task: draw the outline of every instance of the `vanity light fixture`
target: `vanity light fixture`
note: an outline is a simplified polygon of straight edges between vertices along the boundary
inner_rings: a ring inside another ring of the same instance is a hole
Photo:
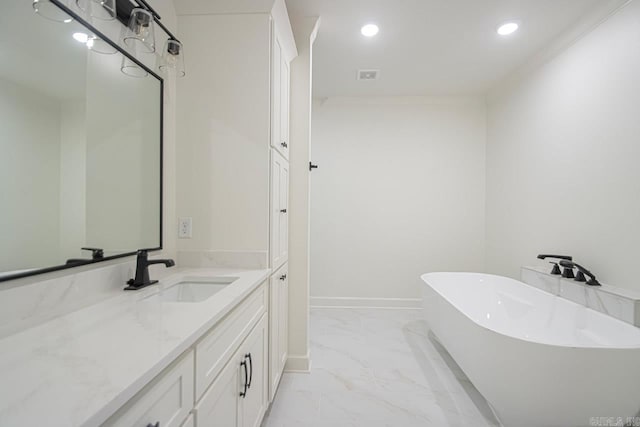
[[[134,8],[131,12],[127,29],[126,30],[123,39],[124,44],[128,47],[138,49],[142,52],[151,53],[155,53],[154,15],[151,12],[143,8]]]
[[[176,76],[180,77],[184,77],[186,73],[185,73],[183,49],[183,44],[179,41],[171,38],[166,41],[162,57],[160,63],[159,68],[164,74],[170,70],[175,70]]]
[[[60,8],[55,4],[47,0],[33,0],[32,5],[34,12],[46,19],[57,22],[64,23],[69,23],[73,21],[73,18],[66,13]]]
[[[362,27],[361,30],[362,35],[366,36],[367,37],[372,37],[378,34],[379,30],[379,27],[375,24],[367,24]]]
[[[185,77],[184,48],[181,42],[162,24],[160,15],[144,0],[32,0],[32,5],[34,12],[49,20],[64,23],[72,22],[75,17],[88,28],[92,28],[88,22],[92,18],[104,20],[112,20],[117,19],[127,26],[120,40],[131,57],[138,58],[140,53],[156,53],[155,27],[156,23],[168,36],[163,52],[157,63],[160,70],[164,72],[175,70],[177,77]],[[119,50],[110,42],[95,35],[78,32],[72,35],[75,40],[86,45],[88,49],[101,54],[114,54]],[[146,77],[149,72],[133,60],[123,54],[121,70],[124,74],[135,77]],[[75,3],[75,8],[80,9],[80,14],[70,8],[69,3]]]
[[[497,28],[497,33],[502,36],[506,36],[512,34],[517,31],[519,27],[519,23],[514,21],[510,21],[512,22],[507,22],[501,25]]]

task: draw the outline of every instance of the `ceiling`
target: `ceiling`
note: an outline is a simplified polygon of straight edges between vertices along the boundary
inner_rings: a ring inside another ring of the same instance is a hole
[[[617,2],[607,0],[322,0],[286,0],[290,16],[321,16],[320,30],[314,46],[313,61],[314,97],[344,96],[435,95],[475,95],[484,93],[567,30],[605,4]],[[498,26],[508,20],[518,20],[521,24],[520,30],[511,36],[501,37],[495,32]],[[375,81],[356,81],[357,69],[380,69],[379,78]],[[360,35],[361,25],[372,22],[380,27],[380,33],[371,39]]]

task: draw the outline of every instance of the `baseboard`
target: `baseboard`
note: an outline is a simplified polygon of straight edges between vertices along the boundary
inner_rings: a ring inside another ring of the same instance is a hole
[[[310,306],[313,308],[331,308],[335,307],[346,308],[381,308],[404,309],[418,309],[422,307],[422,300],[419,298],[367,298],[345,297],[310,297]]]
[[[311,361],[308,353],[305,355],[301,355],[297,356],[289,355],[285,364],[284,371],[290,373],[310,373],[311,367]]]

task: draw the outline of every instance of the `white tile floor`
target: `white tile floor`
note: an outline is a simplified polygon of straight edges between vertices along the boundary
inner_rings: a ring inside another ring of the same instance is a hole
[[[285,374],[273,404],[261,427],[396,427],[451,426],[478,427],[499,425],[487,403],[447,353],[430,335],[419,310],[351,309],[312,309],[310,323],[312,370],[311,374]]]

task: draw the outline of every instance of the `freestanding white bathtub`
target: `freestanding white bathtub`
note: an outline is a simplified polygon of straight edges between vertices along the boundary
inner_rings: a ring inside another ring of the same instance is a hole
[[[640,398],[640,329],[585,307],[509,278],[477,273],[431,273],[422,275],[424,310],[427,321],[432,331],[495,410],[504,427],[623,425],[629,421],[639,424]]]

